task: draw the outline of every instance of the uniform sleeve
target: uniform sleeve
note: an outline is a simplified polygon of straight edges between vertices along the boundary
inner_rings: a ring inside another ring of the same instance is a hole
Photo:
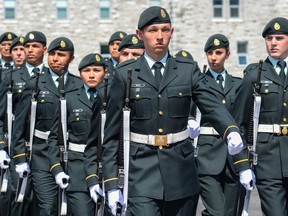
[[[6,96],[8,89],[8,80],[5,75],[0,86],[0,105],[1,103],[0,110],[0,149],[4,149],[5,146],[3,145],[5,144],[4,139],[5,120],[7,109],[7,96]]]

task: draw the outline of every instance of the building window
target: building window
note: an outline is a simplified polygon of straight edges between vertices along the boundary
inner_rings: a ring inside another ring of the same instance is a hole
[[[233,18],[239,18],[239,0],[230,0],[230,17]]]
[[[247,48],[248,46],[248,42],[238,42],[237,45],[237,59],[238,57],[237,62],[238,66],[246,66],[248,63],[248,56],[247,52],[248,48]]]
[[[214,18],[222,18],[223,16],[223,1],[221,0],[213,0],[213,10]]]
[[[68,18],[67,11],[67,0],[56,0],[57,14],[57,18],[60,19],[66,19]]]
[[[15,4],[16,0],[4,0],[4,9],[5,19],[15,19]]]
[[[110,19],[110,0],[100,0],[100,19]]]
[[[150,4],[150,6],[161,6],[161,0],[149,0]]]
[[[106,59],[110,57],[109,46],[108,45],[103,43],[104,44],[100,44],[100,53],[102,57]]]

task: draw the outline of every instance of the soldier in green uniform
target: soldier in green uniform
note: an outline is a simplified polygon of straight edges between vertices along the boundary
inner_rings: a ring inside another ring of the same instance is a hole
[[[13,159],[15,160],[16,170],[21,178],[25,171],[31,172],[33,187],[37,200],[37,205],[39,209],[39,215],[57,215],[57,194],[58,188],[53,175],[50,171],[48,156],[48,147],[47,140],[49,135],[54,114],[58,105],[59,95],[59,91],[57,87],[59,83],[57,79],[62,74],[63,69],[64,71],[65,88],[66,92],[72,91],[82,86],[82,82],[80,78],[75,76],[68,72],[69,63],[74,59],[74,45],[70,39],[64,37],[60,37],[53,40],[48,47],[48,60],[49,70],[43,71],[39,74],[38,88],[36,85],[36,76],[32,76],[27,82],[20,99],[21,107],[17,108],[16,112],[14,142],[14,154]],[[35,125],[35,129],[33,134],[32,159],[29,166],[27,162],[25,141],[27,122],[32,92],[37,87],[37,105]],[[27,35],[27,42],[34,39],[35,35],[32,33]],[[28,51],[27,58],[28,59],[33,57]],[[31,44],[31,48],[29,46],[29,50],[35,45]],[[26,49],[26,43],[24,42],[25,46]]]
[[[35,31],[31,31],[26,34],[24,41],[20,38],[23,44],[26,57],[26,62],[21,68],[12,70],[12,78],[10,75],[10,70],[8,70],[3,74],[5,75],[0,89],[0,103],[4,105],[0,107],[0,149],[4,149],[8,152],[6,147],[4,145],[4,136],[5,118],[7,111],[7,95],[9,84],[12,83],[11,90],[13,94],[12,101],[12,113],[16,116],[16,110],[19,104],[22,94],[27,82],[31,77],[35,76],[33,72],[33,68],[37,68],[41,71],[48,71],[48,68],[44,66],[43,61],[44,56],[46,53],[46,39],[45,35],[41,32]],[[30,186],[30,180],[28,181],[28,185],[26,189],[26,193],[22,204],[15,202],[15,195],[17,184],[18,179],[18,175],[15,170],[14,161],[13,159],[9,166],[11,177],[11,187],[12,193],[10,197],[11,209],[10,215],[31,215],[32,209],[33,194],[32,190]],[[10,158],[13,158],[14,154],[14,143],[12,138],[10,153]],[[0,208],[3,210],[7,210],[9,208]],[[27,177],[30,179],[30,176]],[[15,122],[14,120],[13,126]]]
[[[16,68],[20,68],[25,62],[26,57],[24,48],[23,44],[24,40],[24,37],[20,36],[21,37],[16,37],[12,42],[10,46],[10,52],[13,60],[14,66],[12,67]]]
[[[287,18],[278,17],[269,21],[263,29],[262,36],[265,40],[265,43],[268,56],[263,63],[262,74],[260,80],[260,88],[261,104],[257,139],[256,152],[258,155],[258,163],[254,167],[257,180],[256,185],[259,193],[263,215],[268,216],[286,216],[288,213],[287,203],[288,191],[288,171],[287,154],[288,148],[287,123],[288,115],[287,102],[288,98],[287,89],[287,74],[288,52],[288,22]],[[241,130],[246,137],[249,129],[248,124],[253,117],[249,113],[250,108],[253,104],[254,83],[256,83],[258,75],[259,65],[258,63],[248,65],[244,71],[244,77],[241,85],[237,93],[235,103],[237,105],[233,111],[235,119],[239,124]]]
[[[135,34],[130,34],[126,36],[125,36],[123,40],[121,42],[118,49],[120,53],[119,62],[120,63],[130,59],[138,59],[144,52],[144,48],[145,50],[144,44],[142,40],[139,40],[138,36]]]
[[[12,41],[18,36],[12,32],[4,32],[0,37],[0,46],[1,60],[2,68],[8,68],[14,64],[10,51],[10,45],[12,42]]]
[[[90,124],[92,113],[92,107],[94,100],[102,94],[101,89],[102,85],[101,84],[106,73],[105,60],[97,53],[86,55],[81,61],[78,68],[81,77],[84,83],[83,87],[65,94],[65,98],[67,102],[67,130],[69,135],[68,138],[68,170],[65,174],[69,176],[69,184],[66,190],[68,197],[68,214],[79,216],[83,215],[92,216],[94,215],[95,204],[93,201],[95,190],[91,188],[90,189],[91,198],[87,189],[91,185],[87,185],[85,179],[86,177],[84,167],[84,153],[90,129]],[[49,159],[51,172],[55,175],[65,172],[60,164],[61,160],[60,156],[60,152],[58,144],[58,127],[59,127],[57,115],[55,114],[49,138]],[[88,173],[87,180],[93,179],[95,171],[88,168],[87,173]],[[91,157],[96,157],[96,154],[92,154]]]
[[[243,149],[243,142],[235,122],[230,114],[220,102],[216,95],[206,84],[205,75],[201,73],[196,62],[187,58],[172,58],[168,51],[169,42],[172,37],[174,29],[171,24],[170,16],[164,8],[154,6],[148,8],[141,13],[136,32],[139,38],[144,42],[146,52],[137,60],[129,60],[119,65],[113,79],[108,97],[107,118],[105,126],[104,148],[102,157],[105,188],[108,195],[108,203],[113,215],[115,216],[118,202],[123,203],[122,191],[118,188],[118,177],[117,154],[121,124],[121,116],[124,103],[128,69],[132,69],[132,80],[130,92],[131,122],[129,165],[128,203],[127,214],[140,216],[145,215],[195,215],[198,195],[200,190],[194,156],[194,149],[188,137],[187,124],[192,100],[196,103],[203,115],[228,143],[229,154],[237,154]],[[246,163],[237,164],[242,167],[249,167],[246,157]]]
[[[196,164],[198,172],[198,176],[201,188],[200,194],[204,205],[206,208],[202,213],[203,216],[210,215],[235,216],[236,214],[238,199],[239,177],[235,172],[232,156],[228,154],[228,150],[224,140],[219,135],[206,118],[201,118],[201,127],[197,145],[199,150],[196,159]],[[206,54],[209,67],[206,73],[206,84],[217,96],[219,101],[224,104],[227,110],[231,111],[234,105],[235,95],[235,90],[241,85],[241,79],[231,76],[224,67],[225,61],[230,57],[229,40],[224,34],[214,34],[207,39],[204,50]],[[240,175],[247,186],[247,189],[252,190],[254,185],[250,186],[250,181],[252,178],[255,183],[255,179],[250,169],[246,170],[241,170]],[[235,160],[236,164],[241,163],[241,160]]]

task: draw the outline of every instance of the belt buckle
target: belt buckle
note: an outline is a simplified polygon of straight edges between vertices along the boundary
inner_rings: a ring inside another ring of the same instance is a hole
[[[288,126],[281,126],[280,124],[280,130],[278,134],[280,136],[281,135],[286,136],[288,133]]]
[[[161,149],[163,148],[163,146],[166,147],[168,146],[167,139],[167,135],[155,135],[154,146],[160,147],[158,148]]]

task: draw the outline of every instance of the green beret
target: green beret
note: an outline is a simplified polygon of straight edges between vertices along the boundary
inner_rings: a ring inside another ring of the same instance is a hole
[[[12,42],[10,46],[10,53],[11,53],[13,48],[16,46],[23,46],[24,41],[24,37],[22,36],[18,37],[16,37]]]
[[[78,70],[81,71],[81,69],[82,69],[87,66],[102,66],[106,67],[105,61],[103,57],[100,54],[96,53],[91,53],[93,54],[89,54],[84,57],[81,61],[78,67]]]
[[[212,50],[220,48],[229,48],[229,41],[226,36],[225,36],[222,34],[215,34],[211,36],[210,36],[207,41],[205,45],[204,50],[206,52],[210,50]]]
[[[50,44],[48,48],[48,53],[54,50],[67,51],[74,51],[74,47],[73,42],[69,39],[65,37],[59,37],[55,39],[50,43]]]
[[[264,29],[262,33],[262,37],[265,38],[267,34],[288,34],[288,20],[286,18],[280,17],[278,17],[273,19],[269,22],[268,22]]]
[[[164,8],[157,6],[153,6],[146,9],[141,13],[138,23],[138,29],[142,30],[143,29],[147,26],[153,24],[167,23],[171,23],[170,17],[166,10]]]
[[[28,32],[25,36],[23,45],[25,46],[26,43],[31,42],[37,42],[41,43],[45,46],[46,46],[47,40],[46,41],[46,37],[42,32],[36,31],[30,31],[32,32]]]
[[[181,57],[188,58],[192,60],[193,60],[193,59],[192,55],[188,52],[184,50],[181,50],[177,52],[175,56],[177,57]]]
[[[4,41],[12,41],[13,40],[18,36],[12,32],[6,32],[4,33],[0,36],[0,43],[2,43]]]
[[[127,37],[127,33],[126,33],[122,31],[116,31],[118,32],[114,32],[111,36],[108,43],[109,44],[112,42],[117,40],[122,41],[122,40],[126,35]]]
[[[137,49],[145,49],[144,42],[138,38],[139,37],[135,34],[130,34],[126,36],[125,36],[123,40],[121,42],[119,46],[118,51],[120,51],[124,48]]]

